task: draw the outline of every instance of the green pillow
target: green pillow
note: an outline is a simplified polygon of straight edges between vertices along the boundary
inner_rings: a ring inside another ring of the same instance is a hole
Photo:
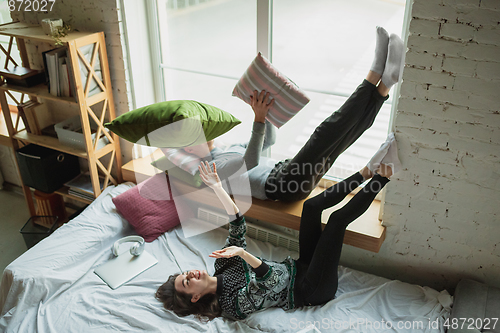
[[[194,176],[176,166],[165,156],[164,156],[154,161],[150,164],[163,171],[167,171],[168,175],[171,176],[192,186],[198,188],[203,184],[203,182],[198,171]]]
[[[176,100],[157,103],[130,111],[105,124],[107,128],[119,136],[133,143],[149,146],[164,148],[180,148],[200,144],[211,140],[225,133],[242,122],[231,114],[216,107],[190,100]]]

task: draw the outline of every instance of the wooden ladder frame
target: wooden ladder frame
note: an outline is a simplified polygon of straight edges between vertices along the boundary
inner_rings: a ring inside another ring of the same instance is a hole
[[[118,136],[113,133],[111,134],[104,128],[104,124],[107,112],[109,112],[109,119],[114,119],[116,115],[108,63],[105,40],[103,31],[79,39],[71,40],[68,44],[69,57],[74,75],[76,96],[80,107],[80,115],[83,128],[93,189],[96,197],[101,193],[98,171],[100,170],[105,176],[104,189],[110,181],[115,185],[122,182],[121,170],[121,155]],[[90,63],[85,59],[84,55],[80,52],[80,48],[94,43],[93,53]],[[111,144],[102,149],[97,151],[98,138],[100,138],[102,132],[106,135]],[[103,91],[89,97],[89,87],[93,79]],[[80,71],[74,69],[80,69],[79,60],[81,60],[88,71],[87,81],[83,83]],[[89,117],[92,118],[98,127],[96,135],[96,140],[92,144],[90,121]],[[99,119],[90,107],[103,101],[103,107],[101,111],[101,116]],[[102,82],[97,76],[94,70],[97,58],[99,58],[102,75]],[[108,155],[111,152],[111,157],[107,167],[101,163],[100,158]],[[114,162],[116,162],[117,180],[110,174]]]

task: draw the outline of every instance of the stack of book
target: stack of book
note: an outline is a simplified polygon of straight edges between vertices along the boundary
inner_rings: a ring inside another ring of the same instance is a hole
[[[42,53],[43,55],[47,80],[48,78],[49,91],[53,96],[68,97],[75,96],[73,74],[68,63],[67,51],[65,47],[50,50]]]
[[[85,199],[90,201],[94,200],[94,192],[92,186],[90,174],[88,173],[82,173],[78,176],[70,181],[64,184],[65,186],[69,187],[68,194],[76,196],[80,198]],[[104,177],[99,176],[100,188],[103,189],[104,181]]]
[[[18,105],[18,113],[22,120],[28,133],[39,135],[41,134],[41,130],[39,122],[36,114],[34,109],[42,104],[35,101],[30,100]]]

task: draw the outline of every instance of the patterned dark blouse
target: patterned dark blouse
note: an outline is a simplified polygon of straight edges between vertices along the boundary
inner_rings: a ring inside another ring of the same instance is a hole
[[[263,261],[259,267],[254,269],[240,257],[236,256],[231,258],[220,258],[215,261],[215,275],[217,279],[217,293],[224,316],[234,319],[243,319],[253,312],[271,307],[280,307],[285,310],[294,309],[294,286],[296,271],[295,261],[289,257],[280,263],[258,258]],[[243,216],[239,216],[229,224],[229,235],[223,248],[231,246],[238,246],[246,249],[245,235],[246,231],[246,224]]]

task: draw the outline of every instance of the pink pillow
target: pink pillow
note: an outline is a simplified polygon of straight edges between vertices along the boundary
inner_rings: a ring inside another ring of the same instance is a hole
[[[240,79],[233,90],[232,95],[238,97],[250,105],[250,95],[253,95],[254,90],[260,91],[265,90],[270,93],[270,97],[275,99],[274,105],[269,111],[266,119],[274,125],[279,128],[288,121],[306,105],[310,100],[300,88],[292,81],[282,74],[259,52],[257,56]]]
[[[158,197],[170,198],[170,200],[154,200],[146,199],[147,195],[142,196],[139,191],[143,192],[147,188],[153,188],[152,184],[162,184],[157,180],[161,177],[165,177],[164,174],[157,174],[157,175],[113,198],[112,200],[115,205],[117,210],[133,227],[138,235],[142,236],[146,242],[152,242],[162,234],[167,231],[176,226],[180,223],[176,208],[175,202],[171,199],[172,197],[170,189],[162,189],[164,193]]]

